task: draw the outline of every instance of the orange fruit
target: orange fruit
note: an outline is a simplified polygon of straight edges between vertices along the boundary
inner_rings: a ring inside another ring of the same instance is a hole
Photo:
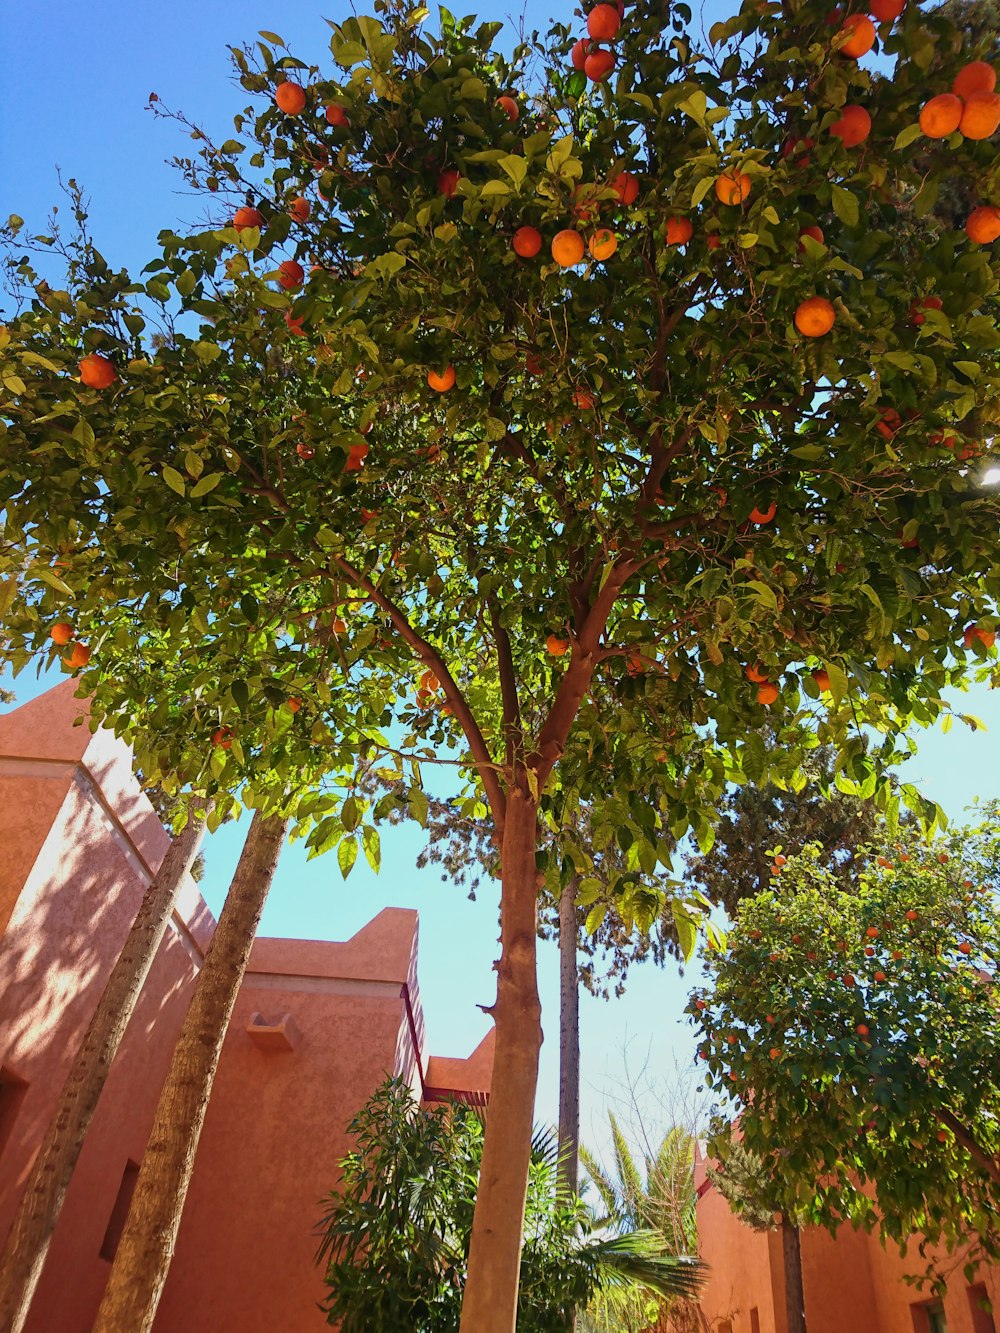
[[[290,712],[297,713],[301,708],[301,700],[296,697],[289,697],[286,701],[286,705]]]
[[[952,92],[964,100],[977,93],[991,93],[996,89],[997,75],[993,67],[983,61],[973,61],[963,67],[956,76],[952,86]]]
[[[278,281],[280,286],[287,290],[301,285],[304,279],[304,269],[296,261],[286,260],[281,263],[278,268]]]
[[[566,654],[568,647],[568,641],[560,638],[554,634],[550,634],[546,640],[546,649],[549,654],[553,656],[560,657]]]
[[[970,943],[965,940],[958,945],[959,952],[965,955],[969,955],[972,951],[972,947]]]
[[[573,46],[571,50],[571,62],[575,70],[584,71],[586,58],[591,48],[591,43],[585,38],[580,38]]]
[[[639,193],[639,182],[637,176],[624,170],[611,183],[611,187],[617,195],[620,203],[627,206],[632,204],[637,200]]]
[[[441,373],[432,370],[427,373],[427,382],[430,388],[438,392],[446,392],[454,386],[456,379],[456,373],[453,365],[449,364]]]
[[[315,455],[315,448],[309,444],[300,442],[296,447],[297,456],[306,461],[311,460]]]
[[[581,262],[584,257],[585,251],[584,241],[577,231],[570,229],[564,229],[557,233],[551,242],[551,251],[553,260],[562,267],[571,267]]]
[[[693,235],[693,226],[690,219],[682,217],[669,217],[666,224],[666,243],[670,246],[681,246],[686,245]]]
[[[229,749],[232,743],[231,739],[232,733],[230,728],[226,727],[221,727],[212,732],[211,738],[212,745],[225,749]]]
[[[592,256],[595,260],[602,261],[608,259],[617,251],[617,237],[609,228],[601,228],[592,235],[589,242],[589,249]]]
[[[294,336],[304,336],[304,317],[295,317],[290,309],[285,314],[285,319],[286,325],[290,333]]]
[[[770,1060],[777,1060],[780,1056],[781,1053],[779,1048],[771,1047],[769,1052]]]
[[[752,187],[752,181],[750,176],[733,167],[720,174],[715,183],[715,190],[718,200],[726,205],[735,206],[743,202],[748,196]]]
[[[800,237],[809,237],[821,245],[825,243],[824,231],[817,225],[804,227],[799,233]],[[798,247],[799,252],[805,252],[805,247],[800,240]]]
[[[543,243],[541,234],[534,226],[521,226],[515,232],[512,239],[512,246],[516,254],[523,258],[533,258],[539,254]]]
[[[289,212],[296,221],[303,222],[307,221],[310,215],[311,210],[311,206],[308,200],[300,196],[292,200],[289,206]]]
[[[766,670],[760,662],[755,665],[748,664],[744,668],[744,673],[747,679],[754,683],[765,683],[768,679]]]
[[[919,117],[920,128],[929,138],[946,138],[959,128],[963,110],[963,104],[960,98],[950,92],[932,97],[922,108]]]
[[[118,378],[114,365],[109,359],[98,353],[93,353],[85,356],[81,359],[78,366],[80,379],[85,386],[96,389],[105,389],[111,386]]]
[[[838,47],[840,54],[856,59],[868,53],[874,45],[877,35],[874,23],[866,15],[852,14],[846,18],[839,31],[839,35],[846,35],[846,39]]]
[[[856,1031],[859,1036],[863,1038],[869,1036],[869,1027],[863,1023],[856,1024]]]
[[[963,641],[966,648],[972,647],[973,641],[977,639],[988,649],[993,648],[996,638],[995,631],[976,626],[968,626],[964,632]]]
[[[518,120],[520,114],[518,105],[514,98],[508,95],[503,95],[497,99],[497,105],[505,111],[510,121],[514,122]]]
[[[943,310],[943,302],[939,296],[929,295],[918,300],[911,305],[909,313],[910,323],[915,326],[919,326],[926,322],[926,316],[922,312],[929,309],[939,311]]]
[[[777,685],[771,682],[764,682],[759,685],[757,691],[757,699],[759,703],[765,706],[769,706],[775,702],[779,696],[779,689]]]
[[[333,633],[338,636],[347,632],[347,623],[343,618],[338,617],[333,620],[331,628]]]
[[[765,525],[771,522],[775,518],[777,506],[773,500],[766,510],[762,511],[758,506],[751,510],[748,520],[757,525]]]
[[[774,856],[774,865],[781,869],[787,862],[787,857],[779,853]]]
[[[1000,126],[1000,96],[993,92],[978,92],[970,94],[966,99],[959,124],[959,130],[966,138],[974,140],[983,140],[992,136]]]
[[[595,41],[610,41],[617,35],[621,22],[620,14],[615,6],[605,3],[599,3],[591,11],[587,20],[587,29],[590,37]]]
[[[594,82],[600,82],[607,78],[614,70],[616,65],[616,58],[614,53],[604,48],[598,47],[587,56],[584,67],[587,78]]]
[[[53,643],[63,646],[70,642],[74,638],[74,633],[72,625],[66,622],[57,622],[50,627],[49,636]]]
[[[578,388],[574,391],[573,400],[577,408],[583,411],[594,410],[595,402],[593,396],[586,390],[582,388]]]
[[[794,323],[799,332],[806,337],[822,337],[831,330],[836,318],[836,312],[831,302],[824,297],[813,296],[800,303],[795,312]]]
[[[706,237],[706,245],[709,250],[714,250],[719,248],[721,244],[721,238],[717,232],[711,232]]]
[[[460,177],[460,173],[456,169],[450,168],[441,172],[438,178],[438,186],[439,192],[447,198],[451,198],[455,195]]]
[[[906,5],[906,0],[870,0],[869,11],[874,18],[882,22],[890,22],[900,17]]]
[[[86,645],[80,642],[75,642],[66,660],[71,669],[78,669],[86,666],[90,660],[91,652],[90,648]]]
[[[235,212],[231,225],[238,231],[251,228],[262,228],[264,224],[263,216],[256,208],[248,207],[242,207]]]
[[[813,679],[821,692],[829,691],[831,687],[829,674],[826,669],[818,668],[812,672]]]
[[[284,81],[275,89],[275,100],[279,108],[288,115],[297,115],[304,109],[306,102],[305,90],[298,83],[291,81]]]
[[[865,108],[855,104],[849,104],[841,108],[841,117],[830,125],[830,133],[841,139],[845,147],[854,147],[865,141],[871,132],[872,125],[871,116]]]
[[[328,104],[325,109],[325,117],[330,126],[345,127],[350,124],[349,116],[344,108],[336,104]]]
[[[967,220],[965,229],[971,241],[978,244],[986,244],[991,243],[1000,237],[1000,208],[988,205],[984,205],[974,209]]]

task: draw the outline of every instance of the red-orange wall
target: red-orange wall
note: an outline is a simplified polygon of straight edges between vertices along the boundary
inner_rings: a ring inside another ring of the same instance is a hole
[[[317,1307],[324,1286],[313,1260],[321,1198],[338,1183],[337,1162],[349,1148],[345,1126],[387,1072],[400,1073],[420,1096],[428,1066],[416,973],[417,913],[389,908],[346,943],[258,939],[224,1045],[174,1257],[155,1327],[156,1333],[280,1333],[327,1327]],[[0,719],[0,1064],[28,1083],[0,1152],[0,1238],[9,1228],[30,1163],[98,996],[146,886],[169,841],[132,775],[128,751],[108,733],[71,726],[81,707],[68,683]],[[111,1266],[99,1253],[127,1162],[140,1160],[169,1058],[214,922],[194,884],[189,883],[157,958],[108,1080],[76,1171],[29,1319],[26,1333],[87,1333]],[[456,1091],[488,1088],[491,1051],[486,1043],[467,1060],[436,1061],[435,1079],[446,1073]]]

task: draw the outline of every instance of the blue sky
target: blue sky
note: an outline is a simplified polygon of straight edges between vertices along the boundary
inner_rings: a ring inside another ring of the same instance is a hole
[[[192,147],[176,125],[154,119],[144,108],[151,91],[220,138],[227,137],[231,116],[246,104],[246,95],[231,80],[226,46],[252,40],[263,27],[280,33],[296,53],[322,62],[330,33],[323,18],[342,19],[349,11],[341,0],[321,8],[294,0],[176,0],[160,11],[122,0],[101,0],[90,6],[47,0],[43,3],[0,6],[0,48],[9,55],[0,92],[1,213],[20,213],[31,227],[41,227],[52,204],[59,202],[56,168],[80,181],[91,201],[91,225],[97,245],[112,264],[139,270],[154,254],[157,231],[198,216],[201,208],[165,160]],[[417,871],[414,863],[424,835],[414,826],[383,830],[383,871],[377,878],[359,862],[345,886],[332,856],[308,863],[299,848],[287,848],[263,921],[263,933],[299,937],[346,939],[384,905],[416,907],[421,915],[421,984],[432,1051],[457,1056],[472,1050],[489,1025],[476,1006],[493,999],[497,928],[496,888],[487,884],[474,904],[433,870]],[[626,1047],[632,1072],[646,1071],[669,1085],[677,1068],[689,1069],[693,1043],[681,1013],[690,981],[673,964],[663,972],[648,966],[634,971],[624,998],[606,1003],[583,997],[583,1137],[600,1142],[607,1096],[620,1097]],[[991,730],[974,734],[957,724],[949,735],[928,734],[907,775],[955,816],[976,796],[1000,796],[993,739],[1000,728],[1000,698],[981,690],[963,701]],[[557,1079],[557,957],[553,946],[542,944],[540,967],[546,1033],[538,1106],[539,1118],[555,1117]],[[216,912],[238,855],[241,828],[230,828],[211,839],[204,890]],[[543,27],[549,13],[568,16],[569,4],[528,4],[528,24]],[[40,687],[26,674],[15,683],[19,700],[31,697]],[[519,10],[482,4],[481,16],[517,18]],[[730,9],[714,3],[703,10],[706,26]]]

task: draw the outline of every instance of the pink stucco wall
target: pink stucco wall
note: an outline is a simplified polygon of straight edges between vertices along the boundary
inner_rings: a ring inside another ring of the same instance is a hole
[[[337,1184],[337,1161],[349,1148],[345,1126],[387,1071],[400,1073],[420,1096],[429,1070],[417,981],[417,915],[387,908],[346,943],[258,939],[223,1049],[171,1270],[155,1326],[156,1333],[267,1333],[326,1328],[316,1304],[324,1292],[313,1258],[320,1199]],[[0,1176],[0,1237],[6,1235],[34,1152],[94,1005],[168,839],[131,773],[129,752],[108,733],[71,725],[82,708],[69,683],[0,718],[0,1067],[8,1079],[0,1088]],[[127,1164],[140,1160],[169,1058],[214,922],[194,883],[188,884],[115,1061],[70,1189],[28,1323],[28,1333],[87,1333],[110,1269],[100,1252]],[[488,1089],[492,1059],[482,1047],[468,1059],[437,1063],[457,1091]]]
[[[922,1269],[914,1240],[907,1260],[894,1245],[884,1249],[877,1233],[869,1235],[844,1226],[836,1237],[812,1227],[800,1234],[808,1333],[928,1333],[928,1325],[920,1307],[931,1296],[905,1280]],[[711,1270],[699,1305],[711,1333],[788,1333],[784,1307],[784,1280],[780,1232],[758,1233],[745,1226],[732,1212],[722,1195],[705,1180],[704,1161],[697,1162],[696,1180],[701,1189],[697,1207],[700,1254]],[[985,1314],[976,1316],[960,1261],[956,1261],[943,1304],[949,1333],[995,1333]],[[974,1282],[982,1285],[1000,1313],[1000,1267],[982,1270]]]

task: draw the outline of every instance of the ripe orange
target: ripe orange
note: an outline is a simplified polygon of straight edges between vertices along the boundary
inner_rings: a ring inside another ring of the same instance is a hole
[[[752,187],[752,181],[750,176],[733,167],[720,174],[715,183],[715,192],[720,202],[726,205],[735,206],[743,202],[748,196]]]
[[[950,92],[936,96],[929,100],[921,110],[919,117],[920,128],[929,138],[945,138],[958,129],[962,116],[963,104],[960,98]]]
[[[325,109],[325,117],[330,126],[343,127],[349,126],[350,122],[349,117],[346,111],[343,107],[336,104],[329,104]]]
[[[289,212],[296,221],[303,222],[307,221],[310,215],[311,209],[310,201],[300,196],[292,200],[289,206]]]
[[[315,455],[315,448],[311,445],[300,441],[296,446],[297,455],[303,460],[308,461],[312,459]]]
[[[611,257],[617,250],[617,237],[609,228],[601,228],[592,235],[589,242],[589,250],[594,260],[603,261]]]
[[[1000,208],[989,205],[985,205],[975,208],[967,220],[965,229],[971,241],[977,244],[986,244],[991,243],[1000,237]]]
[[[863,1038],[869,1036],[869,1027],[863,1023],[856,1024],[856,1031],[859,1036]]]
[[[564,229],[557,233],[551,242],[551,251],[553,260],[562,267],[571,267],[581,262],[584,257],[585,251],[584,241],[577,231],[570,229]]]
[[[611,183],[611,187],[616,193],[621,204],[628,206],[632,204],[637,200],[639,193],[639,182],[637,177],[632,173],[626,171],[619,173]]]
[[[532,258],[538,255],[541,251],[543,240],[540,232],[534,226],[521,226],[515,231],[512,241],[512,246],[516,254],[523,258]]]
[[[800,237],[809,237],[822,246],[825,242],[824,231],[817,224],[803,228],[799,233]],[[800,239],[798,246],[798,252],[805,252],[806,247],[802,244]]]
[[[594,82],[600,82],[607,78],[614,70],[616,65],[616,58],[614,53],[604,48],[598,47],[587,56],[584,67],[587,78]]]
[[[781,869],[787,862],[787,857],[779,853],[774,856],[774,865]]]
[[[78,669],[86,666],[90,660],[91,652],[90,648],[81,642],[75,642],[66,660],[71,669]]]
[[[80,379],[85,386],[96,389],[105,389],[111,386],[118,378],[114,365],[109,359],[98,353],[93,353],[85,356],[81,359],[78,366]]]
[[[359,471],[363,466],[370,447],[364,440],[349,447],[347,464],[345,466],[345,471]]]
[[[849,104],[841,108],[841,117],[830,125],[830,133],[841,139],[845,147],[854,147],[865,141],[871,132],[872,124],[871,116],[865,108],[855,104]]]
[[[347,632],[347,623],[343,618],[338,617],[333,620],[331,628],[333,633],[338,636]]]
[[[670,246],[685,246],[690,240],[693,233],[693,225],[689,218],[672,216],[666,222],[666,243]]]
[[[906,5],[906,0],[870,0],[869,11],[872,16],[882,22],[890,22],[900,17]]]
[[[596,41],[608,41],[614,39],[618,32],[621,22],[621,18],[616,7],[606,3],[599,3],[591,11],[587,20],[587,29],[591,38]]]
[[[874,980],[877,982],[885,982],[887,979],[887,975],[883,971],[879,970],[874,973]]]
[[[826,669],[818,668],[812,672],[813,678],[817,686],[821,692],[829,691],[831,687],[829,674]]]
[[[781,1053],[779,1048],[771,1047],[769,1053],[771,1061],[779,1059]]]
[[[779,696],[779,689],[777,685],[771,682],[766,682],[759,685],[757,691],[757,700],[761,705],[769,706],[775,702]]]
[[[813,296],[800,303],[795,312],[794,323],[799,332],[806,337],[821,337],[828,333],[833,327],[836,317],[835,309],[828,299],[818,296]]]
[[[460,173],[455,168],[450,168],[441,172],[438,178],[438,186],[439,192],[447,198],[451,198],[455,195],[460,177]]]
[[[586,390],[582,388],[578,388],[574,391],[573,398],[574,403],[581,411],[586,411],[593,410],[595,403],[593,396]]]
[[[497,99],[497,105],[505,111],[510,121],[514,122],[518,120],[520,114],[518,105],[514,98],[508,95],[503,95]]]
[[[297,713],[301,708],[301,700],[296,697],[289,697],[286,701],[286,705],[290,712]]]
[[[229,749],[232,743],[231,739],[232,733],[230,728],[226,727],[221,727],[212,732],[211,738],[212,744],[217,747],[225,749]]]
[[[263,228],[264,222],[263,216],[256,208],[248,207],[242,207],[235,212],[231,225],[238,231],[251,228]]]
[[[923,311],[930,309],[939,311],[943,310],[943,302],[939,296],[930,295],[922,298],[912,304],[909,311],[910,323],[915,326],[919,326],[926,322],[926,317]]]
[[[580,38],[573,46],[571,50],[571,61],[573,68],[579,71],[584,71],[586,58],[591,48],[591,43],[585,38]]]
[[[974,140],[983,140],[992,136],[1000,126],[1000,96],[993,92],[976,92],[966,98],[958,129],[966,138]]]
[[[711,232],[706,237],[706,245],[709,250],[714,250],[720,247],[721,243],[721,238],[717,232]]]
[[[294,336],[304,336],[304,317],[295,317],[290,309],[285,314],[285,319],[286,325],[290,333]]]
[[[57,622],[50,627],[49,636],[53,643],[63,646],[70,642],[74,637],[74,633],[72,625],[66,622]]]
[[[546,650],[550,655],[558,657],[564,656],[568,649],[568,641],[560,638],[554,634],[550,634],[546,640]]]
[[[997,84],[997,75],[992,66],[983,61],[973,61],[963,67],[957,75],[953,83],[952,92],[964,100],[977,93],[993,93]]]
[[[300,286],[304,279],[304,271],[301,265],[295,261],[287,260],[281,263],[278,268],[278,281],[280,286],[287,290]]]
[[[958,947],[959,951],[965,955],[969,955],[972,951],[972,947],[970,943],[966,941],[962,941]]]
[[[848,986],[852,986],[855,985],[855,977],[849,973],[844,975],[842,979],[844,984]]]
[[[871,926],[866,929],[866,936],[871,939],[878,938],[880,932],[877,927]]]
[[[877,36],[874,23],[866,15],[852,14],[846,18],[839,31],[839,35],[846,35],[846,39],[838,47],[840,54],[856,59],[868,53],[874,45]]]
[[[760,684],[765,682],[769,679],[766,670],[762,664],[758,662],[754,665],[749,664],[744,667],[744,674],[749,681]]]
[[[438,690],[440,683],[438,678],[432,670],[428,669],[423,672],[419,678],[419,687],[432,693]]]
[[[291,81],[284,81],[275,89],[275,100],[279,108],[288,115],[298,115],[304,109],[306,102],[305,90],[298,83]]]
[[[751,511],[749,517],[750,522],[759,525],[765,525],[771,522],[775,518],[777,506],[773,500],[766,510],[762,510],[755,506]]]
[[[964,632],[963,641],[966,648],[972,647],[973,641],[978,640],[988,649],[993,648],[996,640],[996,635],[995,631],[976,626],[968,626]]]
[[[438,392],[446,392],[454,386],[456,379],[456,373],[453,365],[449,364],[441,373],[432,370],[427,373],[427,382],[430,388]]]
[[[913,909],[909,909],[905,914],[906,921],[914,922],[918,919],[918,915],[917,911]]]

